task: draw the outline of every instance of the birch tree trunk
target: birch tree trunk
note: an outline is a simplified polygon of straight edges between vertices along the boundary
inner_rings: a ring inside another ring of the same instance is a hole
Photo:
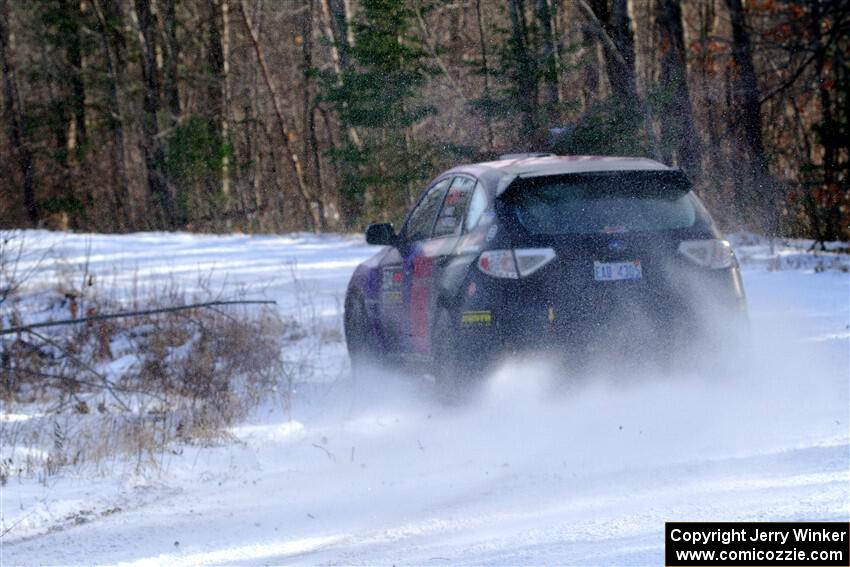
[[[324,34],[329,43],[332,66],[337,79],[337,84],[341,84],[343,73],[351,69],[350,47],[354,43],[349,32],[349,14],[344,0],[319,0],[321,4],[322,18],[325,30]],[[345,134],[351,143],[357,148],[362,148],[363,143],[355,127],[347,127]]]

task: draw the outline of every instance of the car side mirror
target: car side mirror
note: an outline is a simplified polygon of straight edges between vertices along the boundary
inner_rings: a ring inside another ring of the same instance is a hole
[[[395,233],[392,224],[386,223],[377,223],[368,225],[366,232],[366,243],[373,245],[388,245],[392,246],[396,244],[398,240],[398,237]]]

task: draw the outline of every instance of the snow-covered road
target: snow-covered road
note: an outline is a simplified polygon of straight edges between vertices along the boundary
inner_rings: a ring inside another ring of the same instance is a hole
[[[465,408],[447,408],[434,401],[426,382],[377,373],[368,380],[330,379],[345,372],[343,345],[324,346],[320,379],[300,386],[289,415],[271,404],[249,422],[232,429],[239,442],[208,448],[186,446],[167,458],[163,472],[142,477],[118,470],[105,477],[68,473],[40,482],[14,479],[1,489],[3,526],[16,526],[0,540],[0,564],[438,564],[662,564],[664,520],[850,520],[850,277],[841,271],[769,271],[753,268],[744,270],[756,351],[753,371],[733,379],[638,376],[597,376],[555,394],[549,384],[559,380],[559,370],[539,361],[521,361],[505,367],[492,376],[482,396]],[[314,316],[335,316],[350,271],[372,251],[358,239],[304,236],[281,237],[149,235],[81,237],[32,234],[33,249],[52,247],[51,259],[38,267],[40,281],[50,286],[51,268],[77,264],[87,255],[91,270],[122,281],[156,278],[191,286],[200,272],[279,301],[282,311],[303,315],[305,297]]]

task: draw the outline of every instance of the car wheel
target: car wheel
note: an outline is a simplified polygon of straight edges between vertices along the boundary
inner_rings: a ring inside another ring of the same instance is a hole
[[[376,342],[373,329],[369,323],[368,316],[363,300],[357,295],[347,300],[345,312],[345,335],[347,347],[352,367],[352,372],[355,377],[362,374],[367,366],[376,362],[377,356]]]
[[[456,319],[452,318],[450,310],[441,307],[437,313],[436,319],[432,329],[432,354],[433,362],[432,367],[437,393],[444,401],[453,402],[461,401],[469,394],[474,381],[474,377],[467,357],[463,354],[458,341]]]

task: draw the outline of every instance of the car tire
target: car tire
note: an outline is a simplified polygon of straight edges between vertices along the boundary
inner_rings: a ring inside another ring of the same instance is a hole
[[[345,317],[345,337],[352,368],[352,373],[355,378],[363,374],[368,366],[378,363],[378,355],[377,342],[373,328],[369,325],[368,316],[363,300],[358,296],[353,296],[346,302]]]
[[[432,372],[435,380],[436,394],[444,401],[451,403],[463,401],[469,395],[475,380],[468,357],[463,352],[458,340],[458,331],[456,320],[447,308],[443,307],[438,309],[432,331]]]

